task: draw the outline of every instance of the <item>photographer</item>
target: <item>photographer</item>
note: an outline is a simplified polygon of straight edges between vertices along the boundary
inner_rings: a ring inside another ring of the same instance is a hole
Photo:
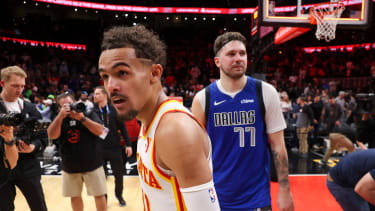
[[[73,210],[83,210],[83,201],[81,196],[83,181],[86,185],[88,195],[94,196],[96,207],[98,211],[106,210],[106,202],[105,195],[107,191],[104,170],[102,166],[102,159],[97,150],[97,140],[99,135],[103,140],[107,134],[98,115],[93,111],[90,117],[86,117],[83,112],[85,108],[84,104],[74,104],[74,99],[72,95],[68,93],[63,93],[57,97],[57,102],[60,107],[60,111],[48,128],[47,130],[49,139],[58,139],[60,146],[60,152],[62,160],[62,191],[64,197],[70,197]]]
[[[17,137],[8,144],[13,144],[16,140],[19,156],[16,167],[12,171],[8,180],[0,190],[0,194],[1,202],[7,202],[9,206],[6,210],[14,210],[14,201],[16,193],[15,185],[19,188],[25,197],[31,210],[34,211],[43,211],[47,210],[41,183],[41,170],[39,162],[36,155],[43,150],[47,140],[47,137],[35,136],[31,133],[26,140],[24,136],[20,137]],[[27,76],[24,70],[17,66],[10,66],[1,70],[1,82],[2,90],[1,94],[0,113],[9,113],[7,112],[19,113],[25,118],[23,122],[27,122],[31,120],[41,119],[41,115],[36,109],[34,105],[28,102],[23,100],[19,97],[22,93],[25,85],[25,80]],[[11,167],[14,166],[14,161],[10,160]],[[6,146],[5,149],[6,151],[9,146]],[[7,142],[8,138],[3,141]]]

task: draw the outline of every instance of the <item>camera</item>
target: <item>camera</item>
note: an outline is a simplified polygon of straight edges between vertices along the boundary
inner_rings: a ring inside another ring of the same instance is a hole
[[[15,126],[17,126],[21,124],[22,123],[24,119],[22,114],[18,113],[1,113],[0,116],[0,125]]]
[[[371,113],[375,112],[375,94],[373,93],[359,93],[355,95],[357,101],[358,107],[359,112],[362,113]]]
[[[70,109],[75,111],[78,112],[84,112],[86,109],[86,107],[84,103],[80,102],[78,103],[71,103],[70,105]]]

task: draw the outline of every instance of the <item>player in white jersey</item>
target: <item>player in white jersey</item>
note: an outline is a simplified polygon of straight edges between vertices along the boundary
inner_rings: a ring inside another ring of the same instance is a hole
[[[158,36],[141,25],[130,27],[115,27],[104,33],[102,45],[102,52],[99,59],[99,71],[105,87],[110,96],[112,102],[122,120],[130,120],[137,117],[142,123],[141,137],[138,141],[138,166],[143,194],[144,210],[160,211],[181,210],[196,211],[194,210],[216,211],[220,209],[212,178],[212,168],[210,164],[211,150],[210,140],[205,130],[194,118],[187,109],[175,101],[170,101],[162,90],[161,79],[163,70],[166,60],[165,44],[160,40]]]

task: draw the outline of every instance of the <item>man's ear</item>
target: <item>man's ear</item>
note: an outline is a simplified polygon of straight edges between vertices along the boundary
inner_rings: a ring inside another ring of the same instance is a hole
[[[220,68],[220,66],[219,57],[214,57],[214,61],[216,66],[219,68]]]
[[[159,64],[153,64],[151,68],[151,82],[156,82],[161,80],[162,75],[163,71],[163,67]]]
[[[1,87],[4,87],[4,81],[2,79],[0,82]]]

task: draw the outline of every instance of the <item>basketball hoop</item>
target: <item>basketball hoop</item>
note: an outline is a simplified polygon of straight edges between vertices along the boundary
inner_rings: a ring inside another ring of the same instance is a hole
[[[335,33],[337,24],[340,17],[341,17],[342,13],[345,9],[345,5],[343,3],[339,2],[331,2],[329,3],[325,3],[317,4],[310,8],[310,22],[311,24],[315,24],[317,25],[317,29],[315,35],[318,40],[325,39],[327,43],[328,42],[334,39],[335,39]]]

